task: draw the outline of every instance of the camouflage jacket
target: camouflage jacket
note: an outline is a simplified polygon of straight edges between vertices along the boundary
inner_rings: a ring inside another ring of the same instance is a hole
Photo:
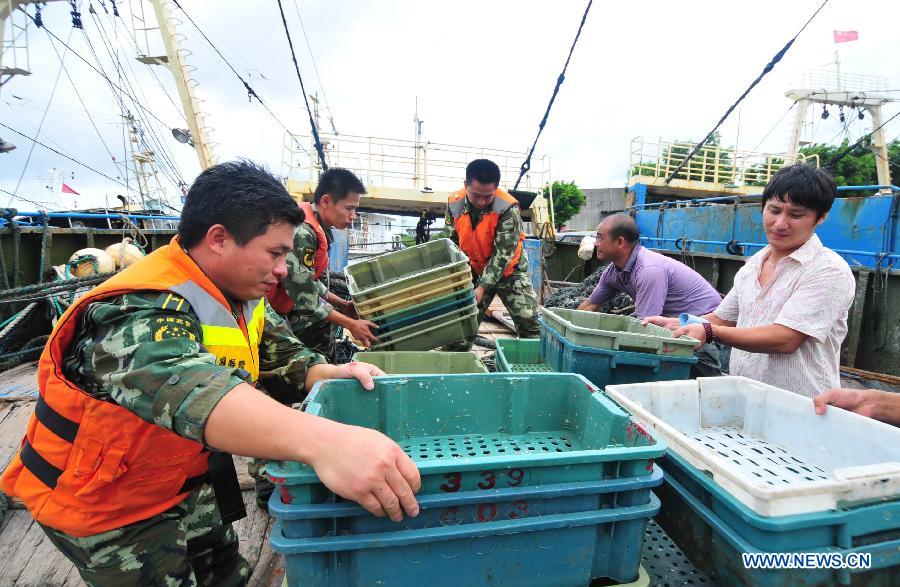
[[[495,233],[493,243],[493,253],[477,284],[487,289],[493,289],[502,278],[504,270],[514,256],[520,235],[525,230],[518,206],[511,206],[500,218]],[[524,249],[512,274],[508,279],[528,279],[527,272],[528,263]],[[473,207],[466,198],[464,211],[470,214],[474,228],[481,220],[481,211]],[[458,245],[459,241],[454,222],[448,207],[445,222],[450,232],[449,238]]]
[[[118,404],[145,420],[171,430],[184,437],[203,443],[205,425],[211,412],[225,394],[242,382],[250,382],[249,373],[243,369],[218,365],[215,356],[207,352],[200,343],[202,332],[197,316],[185,301],[180,311],[161,308],[159,292],[137,292],[90,303],[81,319],[80,335],[75,338],[64,360],[63,370],[66,377],[92,397]],[[265,391],[283,403],[300,402],[306,394],[305,381],[308,367],[325,362],[324,357],[304,348],[281,317],[266,302],[265,325],[259,348],[260,372],[259,382]]]
[[[284,282],[286,292],[294,302],[294,309],[286,316],[294,333],[301,332],[312,325],[324,321],[334,308],[324,299],[328,292],[328,288],[321,278],[317,280],[313,279],[313,261],[318,244],[318,238],[311,226],[303,222],[295,231],[293,249],[286,256],[287,268],[288,272]],[[333,240],[332,231],[319,218],[319,222],[325,234],[329,247]]]

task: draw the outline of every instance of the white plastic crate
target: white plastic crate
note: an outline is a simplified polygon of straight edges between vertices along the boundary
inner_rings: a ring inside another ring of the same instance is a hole
[[[867,501],[900,498],[900,429],[832,406],[821,416],[815,414],[812,399],[743,377],[718,377],[684,381],[674,381],[606,386],[606,392],[644,422],[665,440],[673,451],[700,470],[709,473],[722,488],[754,511],[766,517],[825,511]]]

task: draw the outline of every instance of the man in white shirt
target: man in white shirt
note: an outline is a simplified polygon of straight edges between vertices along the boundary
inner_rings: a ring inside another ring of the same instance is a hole
[[[837,193],[835,183],[825,171],[802,164],[786,166],[775,174],[764,190],[762,219],[768,245],[749,259],[736,275],[733,288],[714,312],[702,316],[708,323],[679,327],[677,319],[655,317],[644,320],[673,329],[675,334],[692,336],[704,343],[714,339],[733,347],[729,373],[748,377],[810,397],[839,386],[839,348],[847,332],[847,315],[854,296],[855,282],[849,266],[840,256],[824,246],[813,231],[824,221]]]

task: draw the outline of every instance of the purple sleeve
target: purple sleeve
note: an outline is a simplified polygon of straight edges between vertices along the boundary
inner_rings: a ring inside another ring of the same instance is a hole
[[[633,276],[636,294],[635,305],[635,313],[640,318],[662,315],[668,293],[668,278],[664,267],[648,266],[642,269],[639,274]]]
[[[610,268],[612,265],[611,263],[603,272],[598,283],[587,299],[589,303],[601,305],[613,297],[618,293],[618,289],[611,285]]]

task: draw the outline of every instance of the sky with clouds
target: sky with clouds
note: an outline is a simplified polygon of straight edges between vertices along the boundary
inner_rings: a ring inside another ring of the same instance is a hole
[[[307,91],[319,91],[324,112],[343,134],[412,140],[416,102],[426,138],[432,142],[524,151],[530,146],[586,5],[584,1],[480,0],[435,1],[283,0]],[[821,0],[772,1],[606,2],[595,1],[537,150],[550,156],[552,177],[590,187],[624,185],[633,137],[698,140],[821,4]],[[40,126],[39,140],[113,178],[108,180],[37,145],[30,154],[30,141],[0,126],[0,137],[19,146],[0,159],[0,204],[26,208],[100,205],[123,192],[121,162],[125,157],[120,107],[108,84],[77,56],[35,29],[29,30],[31,76],[15,78],[0,90],[0,122],[33,138]],[[859,30],[859,41],[838,45],[842,72],[886,77],[889,95],[900,99],[900,3],[875,0],[831,0],[801,35],[782,62],[754,90],[721,129],[723,144],[779,153],[786,149],[793,113],[783,117],[791,103],[784,94],[801,70],[834,68],[833,30]],[[290,130],[308,132],[308,120],[275,1],[180,0],[187,12]],[[166,125],[130,104],[146,120],[144,132],[162,142],[180,176],[188,183],[200,170],[192,149],[173,140],[168,128],[185,127],[169,72],[137,63],[127,2],[119,1],[123,18],[115,19],[103,11],[112,3],[94,1],[95,16],[81,3],[84,32],[72,29],[67,2],[49,2],[42,13],[47,28],[118,83],[120,78],[110,55],[117,55],[142,104]],[[242,84],[173,5],[207,117],[220,161],[245,156],[282,173],[284,131],[257,103],[250,103]],[[823,122],[815,111],[805,138],[823,142],[842,138],[837,113]],[[82,195],[51,202],[47,186],[51,168]],[[848,117],[851,141],[871,130],[871,118]],[[885,127],[889,141],[900,134],[900,118]],[[885,105],[885,120],[900,110],[899,103]],[[151,35],[151,53],[161,52],[161,41]],[[163,177],[163,184],[174,194],[173,182]]]

